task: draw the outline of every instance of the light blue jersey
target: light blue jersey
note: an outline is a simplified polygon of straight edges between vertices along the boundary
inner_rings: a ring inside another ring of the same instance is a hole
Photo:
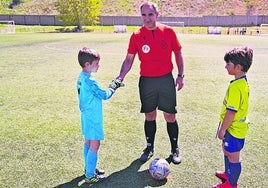
[[[105,90],[101,88],[97,82],[92,76],[92,75],[86,72],[81,72],[78,78],[77,83],[77,87],[79,103],[79,106],[81,113],[82,135],[83,134],[86,140],[103,140],[104,138],[103,123],[103,119],[102,100],[106,100],[110,98],[111,98],[114,93],[114,90],[109,88],[110,89]]]

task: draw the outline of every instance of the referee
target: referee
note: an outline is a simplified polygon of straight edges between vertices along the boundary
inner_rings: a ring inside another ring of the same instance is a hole
[[[140,7],[141,17],[143,24],[139,29],[132,34],[130,38],[126,57],[121,67],[120,74],[115,78],[122,81],[130,70],[134,61],[135,56],[137,53],[140,61],[140,69],[139,90],[141,105],[141,110],[140,112],[145,114],[144,129],[147,144],[140,157],[141,162],[145,162],[153,156],[154,152],[154,143],[156,131],[156,124],[157,110],[163,111],[163,114],[166,121],[169,138],[171,146],[171,153],[168,158],[175,164],[179,164],[181,160],[178,144],[179,127],[176,118],[176,86],[178,91],[181,90],[184,84],[184,65],[181,50],[181,46],[175,32],[171,27],[158,23],[157,20],[159,14],[158,9],[156,4],[152,2],[145,2]],[[174,54],[177,68],[176,78],[175,80],[172,74],[173,69],[172,54]]]

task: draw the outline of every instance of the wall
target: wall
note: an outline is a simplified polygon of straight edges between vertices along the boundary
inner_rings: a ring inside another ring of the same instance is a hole
[[[241,16],[214,16],[192,17],[159,17],[159,21],[172,23],[172,27],[173,26],[179,25],[178,22],[184,22],[184,26],[212,26],[210,25],[217,26],[254,26],[259,25],[263,23],[268,24],[268,15]],[[63,23],[58,20],[56,16],[40,15],[6,15],[0,14],[0,21],[4,21],[11,20],[15,21],[15,24],[20,25],[63,25]],[[100,25],[141,25],[141,18],[138,16],[100,16]]]
[[[64,25],[55,17],[57,16],[39,15],[6,15],[0,14],[0,20],[4,21],[11,20],[15,21],[15,24],[18,25]]]

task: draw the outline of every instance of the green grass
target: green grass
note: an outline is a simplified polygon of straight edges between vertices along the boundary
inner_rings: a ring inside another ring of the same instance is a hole
[[[229,82],[233,77],[229,76],[224,68],[223,56],[226,51],[235,46],[248,45],[254,49],[254,62],[248,74],[249,83],[251,88],[249,117],[252,123],[246,140],[246,144],[242,154],[243,170],[239,181],[240,187],[266,187],[268,177],[267,140],[268,89],[267,85],[268,75],[268,37],[256,36],[226,36],[177,34],[182,44],[185,63],[185,87],[178,95],[178,120],[180,124],[180,147],[183,160],[181,165],[171,165],[171,173],[166,181],[158,182],[151,179],[148,170],[149,162],[142,164],[136,161],[145,145],[143,126],[144,116],[139,113],[140,105],[137,85],[139,70],[139,62],[137,56],[132,69],[125,79],[126,87],[119,89],[111,100],[104,102],[105,139],[102,143],[99,154],[99,167],[105,169],[108,177],[108,181],[92,187],[122,188],[165,187],[170,188],[191,187],[210,187],[219,181],[213,175],[215,170],[223,168],[222,154],[219,140],[215,140],[215,133],[222,101]],[[76,187],[83,174],[83,161],[82,152],[83,140],[80,130],[80,114],[77,103],[77,94],[75,89],[76,79],[80,71],[77,61],[77,54],[79,49],[84,46],[96,49],[101,55],[100,70],[94,75],[101,85],[105,88],[118,73],[122,62],[125,57],[130,33],[123,34],[99,33],[28,33],[0,35],[0,166],[0,187]],[[157,122],[156,149],[154,157],[165,157],[169,156],[170,148],[165,123],[161,112],[159,112]]]
[[[16,33],[60,33],[58,32],[66,33],[71,33],[75,30],[76,26],[41,26],[35,25],[37,26],[16,25]],[[174,29],[177,33],[190,34],[207,34],[207,31],[208,27],[194,26],[190,26],[182,27],[176,26],[178,27],[173,27]],[[83,32],[90,33],[90,32],[99,33],[113,33],[114,31],[114,26],[104,26],[99,25],[95,26],[83,26]],[[253,27],[247,27],[247,31],[246,35],[254,35],[258,34],[256,33],[257,27],[255,26],[251,26]],[[138,29],[140,27],[138,26],[126,26],[127,32],[130,33]],[[223,35],[227,35],[227,31],[228,27],[221,27],[221,34]],[[261,28],[263,33],[268,33],[267,28],[263,27],[264,28]],[[231,28],[230,33],[230,35],[234,35],[234,29],[237,29],[235,28]],[[5,26],[0,24],[0,29]],[[260,30],[260,26],[258,29]]]

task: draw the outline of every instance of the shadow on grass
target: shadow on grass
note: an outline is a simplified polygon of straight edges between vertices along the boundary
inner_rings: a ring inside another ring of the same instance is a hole
[[[140,168],[144,163],[140,162],[137,158],[137,160],[133,161],[128,167],[117,172],[115,172],[108,176],[106,180],[103,182],[90,185],[88,184],[83,183],[84,176],[80,176],[74,179],[69,182],[56,186],[55,188],[83,188],[87,187],[98,188],[143,188],[147,186],[156,187],[158,187],[164,185],[167,181],[166,179],[161,181],[157,181],[153,179],[150,175],[148,170],[140,171],[138,171]]]

